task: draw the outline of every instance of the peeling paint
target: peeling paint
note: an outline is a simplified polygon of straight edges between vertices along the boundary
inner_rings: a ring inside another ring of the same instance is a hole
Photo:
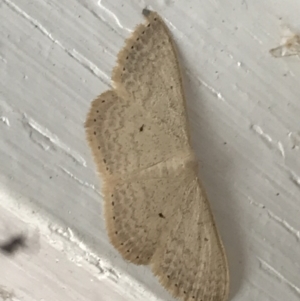
[[[275,149],[284,159],[285,157],[285,153],[283,145],[280,141],[273,141],[272,137],[264,132],[262,128],[260,126],[256,125],[252,125],[251,127],[254,132],[259,135],[266,144],[266,145],[272,149]]]
[[[7,126],[10,126],[10,123],[8,118],[4,116],[0,116],[0,121],[3,121],[1,122]]]
[[[103,5],[102,4],[102,0],[98,0],[98,5],[105,13],[111,17],[120,28],[127,31],[128,32],[133,32],[133,30],[125,27],[123,26],[117,16],[113,12]]]
[[[77,152],[73,150],[59,139],[56,135],[52,133],[46,128],[37,123],[36,121],[24,114],[23,117],[23,124],[24,128],[28,131],[32,140],[39,145],[45,150],[48,150],[55,147],[62,150],[66,155],[70,157],[76,162],[85,167],[87,166],[85,161],[82,156],[77,153]],[[34,136],[33,133],[38,133],[38,136]]]
[[[82,55],[74,49],[72,50],[67,49],[61,42],[54,38],[50,32],[36,20],[29,15],[17,6],[16,4],[9,0],[4,0],[4,1],[8,6],[27,20],[33,25],[40,30],[40,32],[50,39],[51,41],[57,45],[66,52],[69,56],[73,58],[80,64],[85,68],[87,69],[93,74],[97,77],[105,84],[109,86],[110,84],[110,78],[104,73],[95,65]]]
[[[213,87],[199,78],[200,77],[196,77],[197,81],[207,89],[211,94],[215,96],[220,100],[224,102],[226,102],[226,101],[222,94]],[[188,69],[185,69],[186,74],[190,75],[189,76],[194,78],[194,77]]]
[[[288,135],[289,138],[292,144],[292,149],[294,149],[299,150],[300,146],[300,132],[290,132]]]
[[[89,263],[93,267],[97,269],[98,273],[97,278],[102,279],[103,277],[107,277],[111,279],[115,282],[119,282],[118,281],[120,277],[119,273],[112,268],[109,264],[107,264],[103,258],[101,258],[88,248],[83,242],[78,239],[74,233],[69,227],[63,228],[56,224],[49,224],[49,229],[54,233],[65,239],[59,247],[63,250],[70,260],[79,266],[82,266],[83,262]],[[57,240],[55,238],[51,243],[57,244]],[[75,251],[74,249],[75,244],[78,247]]]
[[[250,200],[250,204],[256,207],[258,207],[262,209],[265,209],[265,205],[264,205],[253,200],[249,198]]]
[[[282,226],[291,234],[299,241],[300,239],[300,231],[296,229],[288,223],[288,222],[276,215],[270,211],[268,211],[268,213],[269,217],[275,221]]]
[[[290,172],[290,178],[295,185],[296,183],[296,186],[300,188],[300,176],[298,176],[295,172],[291,171]]]
[[[100,192],[98,191],[94,185],[84,181],[75,176],[69,171],[65,168],[61,166],[60,165],[60,169],[65,173],[71,178],[81,185],[83,186],[91,189],[99,195],[102,196]]]
[[[297,286],[287,279],[280,273],[274,268],[265,261],[262,259],[258,257],[257,259],[258,259],[260,264],[260,268],[269,275],[278,280],[286,285],[291,289],[292,289],[298,298],[300,297],[300,287]]]

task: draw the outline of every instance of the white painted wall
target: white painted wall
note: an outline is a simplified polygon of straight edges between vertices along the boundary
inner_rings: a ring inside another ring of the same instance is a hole
[[[300,299],[300,63],[298,57],[274,58],[268,52],[280,42],[281,24],[285,23],[300,30],[300,2],[291,0],[281,1],[262,0],[258,1],[238,0],[227,1],[181,0],[134,1],[58,0],[31,1],[27,0],[2,0],[0,6],[0,241],[4,241],[12,234],[22,232],[29,236],[27,248],[11,257],[0,253],[0,300],[65,300],[173,300],[152,275],[148,268],[137,267],[123,261],[109,243],[106,234],[102,215],[101,186],[85,139],[83,125],[91,100],[109,86],[111,72],[118,52],[134,27],[143,20],[141,10],[146,6],[157,11],[166,21],[179,48],[194,144],[201,166],[200,175],[205,185],[228,256],[231,276],[231,300],[238,301],[279,300],[295,301]]]

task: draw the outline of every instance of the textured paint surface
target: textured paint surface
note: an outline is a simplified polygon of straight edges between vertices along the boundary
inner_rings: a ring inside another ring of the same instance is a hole
[[[173,300],[146,268],[137,267],[124,262],[108,242],[102,218],[101,190],[85,140],[83,125],[91,100],[100,92],[109,88],[111,73],[118,52],[133,27],[142,21],[141,10],[146,5],[159,12],[172,32],[181,56],[193,144],[200,162],[201,178],[205,185],[221,236],[228,254],[231,280],[231,300],[284,300],[295,301],[300,299],[300,218],[299,194],[300,190],[300,110],[299,93],[300,62],[297,57],[273,58],[268,51],[279,44],[281,37],[280,27],[283,21],[300,30],[299,13],[300,3],[291,0],[275,5],[273,1],[233,1],[228,4],[221,1],[133,1],[49,0],[35,3],[27,0],[3,0],[0,5],[0,162],[0,184],[1,242],[8,238],[7,233],[17,234],[20,229],[26,234],[29,228],[39,229],[39,246],[36,251],[20,250],[13,258],[0,254],[6,277],[0,279],[0,297],[14,294],[16,300],[102,300]],[[18,265],[22,266],[24,276],[42,280],[51,290],[47,292],[37,285],[28,291],[29,282],[23,282]],[[89,246],[82,256],[80,252],[85,246]],[[71,286],[74,291],[70,295],[66,293]],[[90,259],[90,254],[97,254],[96,259]],[[51,223],[40,217],[46,215]]]

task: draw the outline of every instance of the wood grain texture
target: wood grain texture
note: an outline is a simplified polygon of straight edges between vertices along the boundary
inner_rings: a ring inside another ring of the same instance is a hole
[[[10,292],[15,291],[16,300],[28,301],[37,300],[142,301],[176,301],[161,285],[148,266],[131,264],[121,257],[109,241],[102,212],[102,183],[97,176],[86,140],[83,125],[92,99],[102,91],[110,89],[111,74],[119,51],[135,26],[142,22],[143,1],[46,0],[33,2],[29,0],[2,0],[0,6],[0,173],[0,242],[6,242],[9,234],[28,233],[26,224],[16,228],[17,219],[32,221],[34,217],[40,216],[35,225],[44,241],[44,251],[27,257],[27,247],[12,257],[1,252],[1,287]],[[299,262],[300,221],[299,217],[300,165],[299,157],[300,143],[299,125],[300,107],[300,69],[298,56],[275,58],[268,51],[282,43],[281,23],[289,24],[295,34],[300,30],[299,16],[300,1],[288,0],[275,3],[271,0],[255,1],[199,1],[147,0],[147,5],[161,15],[170,30],[179,51],[186,96],[193,146],[199,162],[199,175],[204,186],[227,254],[230,274],[230,301],[300,301]],[[55,238],[48,233],[55,221],[60,224],[61,239]],[[12,218],[4,219],[4,215],[14,200],[17,206],[9,209]],[[47,220],[46,233],[40,228],[41,220]],[[81,248],[90,247],[97,260]],[[68,237],[70,246],[60,241]],[[88,270],[83,266],[89,258],[90,262]],[[78,247],[73,241],[78,236]],[[67,236],[70,229],[74,236]]]

